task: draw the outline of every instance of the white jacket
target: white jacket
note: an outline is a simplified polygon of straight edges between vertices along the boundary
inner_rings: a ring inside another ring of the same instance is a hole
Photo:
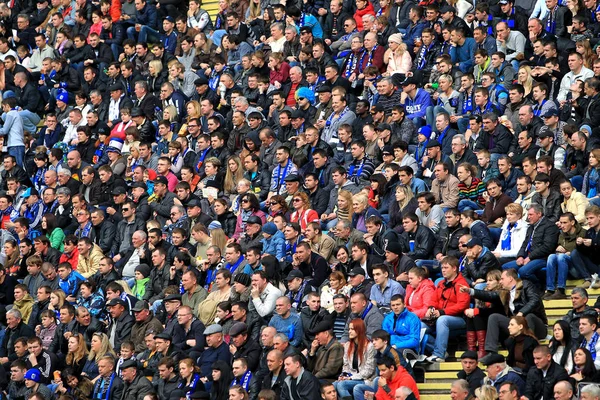
[[[525,221],[521,220],[518,221],[516,226],[512,230],[511,237],[510,250],[502,250],[502,240],[507,237],[508,233],[508,220],[505,220],[503,224],[499,242],[494,252],[499,252],[501,255],[501,257],[516,257],[522,245],[525,240],[528,227],[529,224]]]

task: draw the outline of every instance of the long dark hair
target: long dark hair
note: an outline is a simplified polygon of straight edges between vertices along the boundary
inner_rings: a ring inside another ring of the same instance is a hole
[[[229,364],[222,360],[216,360],[212,365],[212,370],[219,370],[221,373],[221,378],[217,381],[213,381],[213,384],[211,388],[211,399],[220,400],[229,400],[229,389],[230,385],[234,378],[231,368]]]
[[[584,352],[586,357],[586,362],[581,370],[581,374],[585,380],[591,378],[596,374],[597,370],[595,366],[593,358],[590,351],[586,348],[578,348],[574,351],[578,351],[580,350]],[[572,373],[577,372],[575,364]]]
[[[557,351],[562,344],[564,347],[564,351],[559,364],[564,367],[567,362],[571,352],[570,350],[574,347],[573,344],[573,339],[572,339],[570,326],[567,321],[562,320],[558,320],[553,326],[559,325],[563,332],[563,341],[561,342],[556,339],[553,335],[549,343],[550,350],[553,356]],[[593,360],[592,363],[593,366]]]
[[[282,280],[280,270],[281,272],[281,267],[279,262],[276,258],[271,255],[266,255],[261,258],[261,263],[263,267],[267,274],[267,279],[273,286],[278,287]]]

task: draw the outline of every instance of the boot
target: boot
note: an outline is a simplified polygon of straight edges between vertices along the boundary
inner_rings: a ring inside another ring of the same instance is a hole
[[[473,351],[477,351],[477,336],[475,331],[467,331],[467,342],[468,350]]]
[[[478,345],[478,357],[480,361],[486,354],[485,348],[486,332],[485,330],[481,330],[476,332],[476,334]]]

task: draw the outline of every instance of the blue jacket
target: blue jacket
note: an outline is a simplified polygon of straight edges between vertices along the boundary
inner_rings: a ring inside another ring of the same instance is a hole
[[[303,328],[301,319],[299,314],[294,311],[292,311],[290,315],[287,319],[283,319],[280,315],[276,314],[273,316],[269,323],[269,327],[274,327],[278,333],[283,333],[288,336],[289,342],[292,346],[297,347],[302,343],[303,335]]]
[[[217,348],[207,347],[201,354],[197,361],[197,363],[200,369],[201,376],[209,377],[212,371],[212,366],[215,361],[221,360],[229,364],[231,363],[231,354],[229,350],[229,347],[226,342],[222,342]]]
[[[69,275],[66,280],[60,279],[59,284],[60,289],[64,291],[67,297],[72,296],[76,297],[78,295],[78,291],[80,283],[85,281],[87,279],[76,271],[72,271]]]
[[[396,347],[398,349],[410,349],[418,351],[420,339],[421,320],[416,315],[405,308],[399,315],[396,320],[393,312],[387,314],[383,321],[382,328],[391,335],[391,345]]]
[[[477,49],[477,44],[473,38],[466,38],[462,46],[451,47],[450,52],[450,56],[453,63],[458,63],[460,71],[464,73],[472,72],[474,65],[474,54]]]
[[[425,118],[426,110],[429,107],[433,105],[431,99],[430,94],[426,91],[417,87],[417,91],[414,100],[407,96],[404,106],[406,111],[406,117],[412,120],[415,118]]]
[[[146,25],[154,30],[158,30],[158,16],[156,7],[147,2],[145,7],[140,11],[136,11],[135,23],[137,24]]]
[[[278,231],[268,239],[264,238],[261,241],[263,245],[263,254],[269,254],[280,260],[285,257],[285,239],[282,231]]]

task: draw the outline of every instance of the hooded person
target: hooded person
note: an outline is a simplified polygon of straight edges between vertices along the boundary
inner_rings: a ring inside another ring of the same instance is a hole
[[[132,289],[132,293],[138,300],[142,300],[145,294],[146,290],[146,286],[149,281],[149,277],[151,270],[150,266],[146,264],[139,264],[135,269],[135,283]]]
[[[269,222],[262,227],[263,238],[261,241],[263,245],[263,254],[269,254],[273,256],[278,260],[279,260],[285,257],[285,239],[282,231],[278,230],[276,226],[273,222]]]

